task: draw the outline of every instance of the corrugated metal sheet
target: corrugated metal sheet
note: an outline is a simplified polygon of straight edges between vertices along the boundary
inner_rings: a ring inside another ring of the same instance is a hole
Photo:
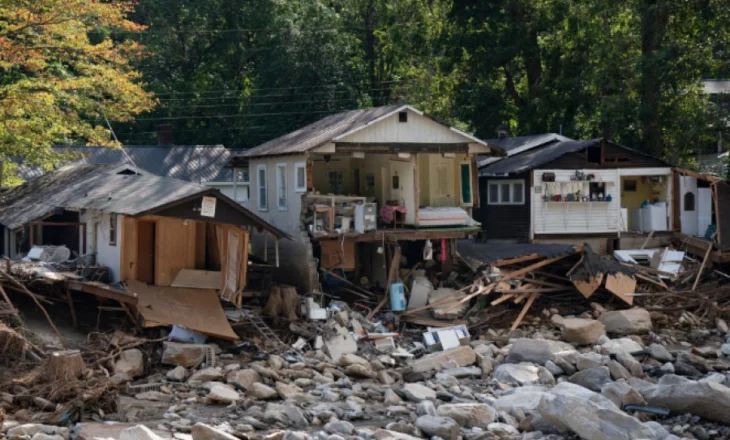
[[[150,146],[125,146],[124,149],[137,167],[154,175],[174,178],[195,183],[218,182],[233,182],[233,170],[225,167],[233,152],[221,145],[187,146],[162,146],[152,145]],[[72,163],[87,164],[129,164],[122,149],[99,147],[71,146],[57,146],[56,151],[60,154],[68,153],[73,155]],[[36,167],[28,167],[20,164],[18,168],[20,177],[27,181],[45,174],[43,170]]]
[[[330,115],[320,120],[241,153],[239,157],[254,157],[302,153],[325,144],[334,138],[350,131],[367,125],[375,120],[398,110],[404,105],[391,105],[380,107],[348,111]]]

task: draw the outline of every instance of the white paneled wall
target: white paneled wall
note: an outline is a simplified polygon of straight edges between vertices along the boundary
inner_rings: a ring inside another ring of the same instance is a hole
[[[545,202],[544,197],[548,186],[542,180],[543,173],[554,173],[556,182],[561,184],[564,197],[568,191],[570,180],[571,176],[575,175],[575,170],[542,170],[534,170],[534,183],[532,189],[532,234],[610,233],[619,231],[621,223],[620,211],[621,203],[620,198],[619,173],[617,169],[605,170],[582,170],[587,174],[594,174],[597,182],[604,182],[606,187],[605,193],[613,198],[610,202]],[[584,182],[585,193],[588,192],[589,184]]]

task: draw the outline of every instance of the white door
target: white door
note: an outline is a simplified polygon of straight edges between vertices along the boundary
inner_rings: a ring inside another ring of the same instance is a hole
[[[703,236],[707,230],[708,226],[712,224],[712,195],[711,188],[698,188],[697,195],[698,193],[697,202],[698,226],[698,236]]]
[[[433,176],[431,179],[431,205],[437,207],[454,206],[458,206],[453,196],[453,188],[454,184],[452,162],[448,161],[436,161],[433,165]]]
[[[685,234],[696,236],[699,235],[699,227],[697,205],[698,194],[697,181],[694,177],[688,176],[680,176],[680,210],[681,232]]]

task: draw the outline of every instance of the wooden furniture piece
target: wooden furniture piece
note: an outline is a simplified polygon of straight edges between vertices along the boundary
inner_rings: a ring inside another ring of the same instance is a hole
[[[315,205],[314,212],[315,210],[315,223],[316,225],[316,220],[320,215],[324,214],[323,216],[327,222],[327,231],[331,233],[334,232],[335,216],[335,210],[334,206]],[[324,230],[324,224],[323,227]]]

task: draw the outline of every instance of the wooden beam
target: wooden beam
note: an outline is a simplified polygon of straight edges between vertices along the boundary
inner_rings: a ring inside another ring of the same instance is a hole
[[[504,294],[499,298],[491,302],[491,305],[494,306],[506,301],[515,296],[517,295],[513,293],[507,293],[509,294]]]
[[[501,277],[500,281],[507,281],[511,279],[516,278],[540,268],[575,254],[566,254],[568,255],[563,255],[546,259],[533,264],[526,267],[507,274]]]
[[[78,327],[78,322],[75,307],[73,301],[72,290],[66,286],[66,291],[67,299],[72,319],[73,326],[76,328]]]
[[[712,244],[710,243],[703,259],[697,275],[692,288],[692,291],[695,291],[698,285],[701,278],[701,276],[705,267],[707,263],[711,252],[713,248]]]
[[[338,153],[346,153],[359,152],[387,154],[398,153],[469,153],[469,143],[423,143],[401,142],[335,142],[335,148]]]
[[[511,332],[512,331],[516,330],[526,315],[528,311],[535,301],[540,295],[539,293],[533,293],[528,300],[515,321],[514,322],[511,328]]]
[[[396,279],[398,270],[400,265],[401,253],[401,248],[396,245],[392,255],[390,268],[389,269],[388,277],[385,288],[385,295],[382,301],[368,314],[367,319],[370,320],[384,307],[387,302],[389,298],[390,285]]]
[[[653,230],[652,229],[641,246],[640,249],[644,249],[652,238],[654,234],[655,231]]]
[[[506,266],[523,262],[537,259],[542,258],[537,254],[532,254],[509,259],[501,259],[490,265],[494,267],[499,267]]]

